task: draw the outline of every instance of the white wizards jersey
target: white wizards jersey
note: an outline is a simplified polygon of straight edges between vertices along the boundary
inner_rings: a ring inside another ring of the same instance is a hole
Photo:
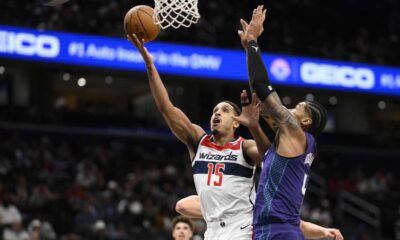
[[[192,163],[195,186],[200,199],[201,207],[204,219],[208,222],[219,221],[241,214],[252,217],[253,205],[255,198],[255,192],[253,179],[254,171],[254,167],[247,163],[243,151],[243,143],[245,139],[240,137],[234,141],[228,143],[224,146],[219,146],[212,141],[212,135],[204,135],[201,139],[198,146],[197,151]]]

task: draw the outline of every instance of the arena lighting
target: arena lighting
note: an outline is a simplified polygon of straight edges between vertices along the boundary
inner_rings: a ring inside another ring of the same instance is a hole
[[[85,78],[82,77],[78,79],[77,83],[79,87],[84,87],[85,86],[87,82]]]
[[[377,105],[380,110],[382,110],[386,109],[386,102],[384,101],[379,101]]]
[[[63,80],[65,81],[69,81],[71,77],[70,73],[64,73],[62,76]]]
[[[306,98],[307,101],[313,101],[315,98],[313,94],[309,93],[308,93],[305,98]]]
[[[182,95],[184,92],[184,88],[181,86],[180,86],[176,88],[176,94],[178,95]]]
[[[336,105],[338,102],[338,101],[337,97],[333,96],[332,95],[329,99],[329,103],[332,105]]]
[[[5,67],[4,66],[0,66],[0,75],[4,74],[5,70]]]
[[[288,96],[284,96],[282,99],[283,104],[287,106],[290,105],[291,101],[291,98]]]
[[[113,77],[111,76],[106,76],[105,79],[105,83],[109,85],[113,83]]]

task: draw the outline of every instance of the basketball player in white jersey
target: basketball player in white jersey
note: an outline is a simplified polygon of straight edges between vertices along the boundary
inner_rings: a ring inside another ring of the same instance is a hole
[[[151,92],[155,100],[157,107],[174,135],[187,146],[192,163],[195,184],[199,199],[202,216],[207,224],[207,230],[204,238],[208,240],[217,239],[226,240],[230,239],[241,240],[250,240],[252,235],[252,213],[255,196],[253,178],[254,166],[260,163],[262,157],[270,145],[259,124],[249,125],[255,121],[249,121],[255,109],[259,109],[255,102],[245,109],[240,118],[236,118],[240,115],[240,109],[230,101],[222,101],[214,107],[210,121],[212,134],[207,135],[201,127],[192,123],[189,119],[181,110],[174,106],[170,100],[166,89],[153,62],[152,56],[148,52],[143,43],[134,35],[126,37],[139,49],[146,64]],[[263,138],[259,142],[264,143],[264,146],[256,146],[255,140],[247,140],[240,137],[235,139],[234,134],[240,123],[248,127],[254,138]]]

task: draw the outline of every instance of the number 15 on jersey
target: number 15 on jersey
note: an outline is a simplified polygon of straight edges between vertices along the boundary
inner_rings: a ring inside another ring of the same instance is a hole
[[[212,163],[208,163],[207,168],[208,166],[208,173],[207,182],[207,186],[220,186],[222,185],[223,177],[223,171],[225,168],[225,164],[221,163],[214,164]],[[215,181],[210,181],[213,179]]]

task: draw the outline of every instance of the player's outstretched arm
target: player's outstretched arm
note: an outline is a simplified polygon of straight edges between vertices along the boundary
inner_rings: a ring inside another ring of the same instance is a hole
[[[335,240],[342,240],[344,239],[341,233],[338,229],[330,228],[325,228],[315,224],[309,222],[301,221],[300,226],[300,228],[305,238],[310,239],[314,239]]]
[[[197,195],[193,195],[179,200],[176,204],[175,210],[182,215],[191,218],[203,218],[203,216],[201,210],[199,197]]]
[[[259,123],[260,109],[259,111],[260,102],[257,97],[255,93],[252,94],[252,98],[251,103],[246,90],[243,90],[241,94],[241,100],[242,110],[241,115],[233,118],[237,121],[244,126],[248,128],[254,140],[247,140],[243,143],[246,153],[252,160],[258,166],[261,162],[263,157],[268,149],[272,145],[268,138],[263,131]]]
[[[152,56],[150,54],[144,46],[143,40],[139,40],[135,34],[127,35],[130,42],[136,46],[140,52],[144,60],[146,65],[151,92],[155,100],[158,109],[164,118],[168,125],[171,130],[178,139],[187,145],[191,154],[195,152],[196,145],[201,136],[204,134],[204,130],[200,126],[193,124],[185,114],[178,108],[173,105],[170,99],[167,91],[153,62]]]
[[[257,40],[263,31],[263,26],[266,16],[266,10],[263,9],[263,6],[259,6],[253,11],[253,15],[250,23],[248,24],[243,20],[241,20],[243,31],[239,32],[242,44],[247,50],[247,61],[250,84],[257,94],[262,103],[263,113],[268,114],[278,126],[278,137],[277,142],[278,146],[277,151],[281,156],[290,157],[294,157],[303,153],[306,142],[306,137],[300,125],[295,117],[286,107],[282,105],[280,98],[271,85],[266,68],[262,59],[260,48],[257,43]]]

